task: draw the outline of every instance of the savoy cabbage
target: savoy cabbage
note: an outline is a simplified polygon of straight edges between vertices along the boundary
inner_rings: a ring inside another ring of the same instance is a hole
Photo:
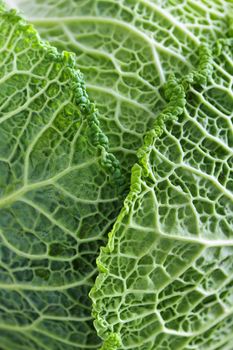
[[[59,54],[56,49],[41,41],[34,29],[20,18],[14,11],[7,12],[1,7],[0,15],[0,208],[0,345],[5,350],[63,349],[71,350],[79,348],[97,348],[99,341],[93,328],[91,317],[91,304],[88,298],[88,292],[93,284],[96,271],[95,260],[104,236],[117,215],[119,204],[118,198],[120,182],[119,163],[107,150],[107,139],[99,127],[98,115],[94,104],[90,102],[86,93],[82,76],[74,67],[75,63],[73,55],[66,52]]]
[[[66,50],[75,52],[77,67],[84,73],[90,98],[94,100],[100,112],[101,126],[109,139],[110,149],[116,156],[120,163],[127,182],[129,182],[131,167],[136,160],[136,151],[142,145],[145,132],[150,129],[156,116],[164,105],[165,101],[160,89],[170,74],[174,72],[178,75],[183,75],[198,63],[197,49],[202,41],[213,41],[225,35],[229,29],[228,17],[230,9],[231,0],[205,1],[181,0],[77,0],[10,0],[13,4],[19,8],[27,18],[36,28],[44,39],[48,40],[61,51]]]
[[[133,167],[132,175],[131,190],[111,233],[107,248],[102,249],[98,262],[100,273],[92,292],[96,328],[102,338],[107,339],[103,349],[117,349],[160,350],[164,349],[203,350],[232,349],[233,331],[233,230],[233,126],[232,122],[233,102],[232,80],[233,66],[232,53],[227,44],[223,42],[215,48],[215,59],[213,63],[208,48],[202,48],[200,69],[184,77],[181,81],[171,78],[167,81],[166,96],[170,101],[156,121],[153,129],[147,133],[143,147],[138,152],[139,163]]]
[[[98,260],[100,274],[91,293],[96,331],[104,341],[102,349],[177,350],[231,350],[232,329],[232,278],[233,272],[232,249],[232,133],[231,114],[233,109],[232,94],[232,42],[224,39],[232,37],[231,1],[113,0],[9,0],[8,5],[17,8],[36,29],[26,23],[14,11],[9,13],[2,6],[0,16],[0,82],[1,86],[0,133],[0,269],[0,339],[2,350],[54,350],[97,349],[101,347],[101,341],[92,325],[90,292],[97,272],[96,261],[101,246],[106,244],[107,234],[116,218],[129,182],[132,164],[131,189],[111,234],[107,248],[103,249]],[[79,68],[85,74],[87,94]],[[36,31],[54,46],[40,39]]]

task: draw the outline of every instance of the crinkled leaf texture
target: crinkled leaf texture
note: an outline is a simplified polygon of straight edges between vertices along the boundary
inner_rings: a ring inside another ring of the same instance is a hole
[[[229,28],[226,18],[230,11],[231,0],[206,1],[182,0],[124,0],[120,1],[98,0],[11,0],[36,27],[43,37],[50,41],[60,50],[74,51],[77,55],[77,65],[85,75],[87,83],[88,92],[95,101],[101,113],[101,124],[110,141],[110,150],[119,158],[129,183],[131,166],[136,162],[136,152],[143,142],[143,136],[151,127],[154,119],[164,104],[164,98],[160,90],[170,73],[175,72],[184,75],[197,60],[196,50],[201,41],[212,41],[226,33]]]
[[[107,140],[100,129],[95,107],[88,99],[81,74],[74,69],[75,63],[74,57],[66,52],[59,54],[56,49],[41,41],[34,29],[23,21],[14,11],[6,12],[1,4],[0,15],[0,262],[0,347],[5,350],[55,350],[96,349],[100,343],[92,324],[90,300],[88,296],[96,270],[95,260],[106,233],[115,219],[119,207],[118,192],[120,177],[118,164],[115,158],[107,152]]]
[[[145,143],[138,153],[139,163],[133,168],[131,191],[126,199],[124,207],[110,235],[108,247],[102,249],[98,262],[100,273],[91,294],[94,305],[95,326],[100,336],[111,344],[113,349],[162,350],[231,350],[233,338],[233,178],[233,128],[232,121],[233,101],[232,86],[233,64],[231,47],[225,46],[224,42],[218,42],[214,49],[215,61],[211,62],[207,47],[202,51],[200,69],[187,76],[178,82],[174,77],[168,82],[166,95],[170,102],[158,119],[153,130],[146,135]],[[210,73],[213,64],[213,73],[205,86],[205,75]]]

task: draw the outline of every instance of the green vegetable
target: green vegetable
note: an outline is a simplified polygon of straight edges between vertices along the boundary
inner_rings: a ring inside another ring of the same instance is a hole
[[[201,48],[199,69],[178,81],[173,76],[167,83],[165,94],[170,101],[155,123],[154,128],[146,135],[144,145],[138,152],[139,163],[134,166],[132,174],[131,190],[110,235],[108,246],[102,249],[98,262],[100,274],[91,293],[94,305],[95,325],[99,335],[108,342],[118,340],[119,346],[112,345],[112,349],[160,350],[164,349],[189,350],[231,350],[233,338],[233,206],[233,127],[232,122],[233,100],[232,81],[233,65],[232,52],[228,45],[233,43],[221,41],[214,48],[214,63],[207,47]]]
[[[84,349],[96,349],[100,343],[92,324],[91,313],[91,303],[88,297],[89,290],[93,284],[96,271],[95,261],[101,245],[117,214],[119,206],[118,191],[121,185],[118,161],[107,151],[108,145],[107,140],[99,126],[98,115],[94,104],[89,101],[81,73],[75,70],[75,61],[74,56],[66,52],[59,54],[56,49],[41,41],[34,29],[23,21],[14,11],[6,12],[1,4],[0,15],[0,219],[0,347],[5,350]]]
[[[119,350],[232,350],[233,330],[233,237],[232,153],[233,129],[230,116],[233,110],[232,83],[233,63],[231,50],[233,29],[231,0],[176,1],[140,0],[8,0],[8,5],[18,8],[49,43],[42,42],[36,31],[14,12],[6,13],[3,4],[0,11],[0,296],[0,350],[64,350],[87,349]],[[116,219],[107,247],[102,249],[98,262],[99,276],[91,293],[97,335],[92,323],[90,292],[97,274],[96,259]],[[130,192],[118,217],[123,195],[130,181],[131,167],[137,161],[132,171]],[[82,76],[77,67],[84,73],[88,91],[87,95]],[[75,55],[62,50],[75,51]]]
[[[43,37],[51,42],[60,50],[75,51],[77,58],[77,65],[84,74],[90,98],[94,100],[101,113],[100,119],[102,128],[109,138],[110,149],[120,161],[127,183],[130,179],[131,166],[136,162],[136,152],[142,144],[145,132],[151,128],[154,120],[165,104],[164,97],[161,93],[161,87],[172,72],[182,76],[197,64],[198,58],[197,49],[202,41],[212,41],[219,37],[223,37],[229,29],[228,17],[232,1],[221,0],[217,1],[209,0],[205,1],[157,0],[80,0],[76,1],[70,0],[14,0],[13,2],[21,9],[29,21],[33,23]]]

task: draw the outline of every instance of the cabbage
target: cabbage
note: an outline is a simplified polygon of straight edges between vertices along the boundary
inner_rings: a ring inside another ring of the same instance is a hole
[[[26,23],[14,11],[7,14],[2,6],[0,14],[0,75],[1,92],[0,137],[0,282],[0,347],[4,350],[50,350],[99,349],[103,338],[102,350],[128,349],[151,350],[231,350],[232,328],[232,290],[233,262],[231,258],[232,236],[232,126],[230,116],[233,110],[232,93],[232,41],[232,4],[230,0],[203,1],[109,0],[7,0],[9,7],[16,7],[36,29]],[[102,249],[98,262],[99,275],[93,288],[97,272],[95,261],[116,219],[107,247]],[[97,335],[92,323],[91,302],[88,296],[90,288]],[[118,217],[122,199],[129,189],[131,174],[131,188]],[[88,95],[79,69],[84,73]],[[45,41],[39,38],[37,30]]]
[[[227,44],[223,42],[215,47],[213,61],[209,48],[203,47],[201,51],[199,69],[179,80],[172,78],[168,80],[165,92],[170,101],[158,117],[153,129],[147,133],[143,147],[138,152],[138,162],[132,170],[131,190],[111,233],[107,247],[103,248],[98,259],[99,275],[91,293],[94,306],[95,325],[99,335],[106,341],[102,349],[171,350],[213,350],[232,349],[233,331],[233,199],[233,129],[232,120],[233,104],[232,81],[233,64],[232,53]]]
[[[56,49],[41,41],[35,30],[21,19],[14,11],[7,12],[1,7],[0,14],[0,181],[0,347],[6,350],[72,349],[96,348],[100,342],[93,327],[91,315],[91,303],[87,295],[94,282],[96,271],[95,260],[105,236],[117,214],[120,203],[119,198],[120,179],[119,165],[114,156],[108,153],[106,137],[99,127],[98,114],[94,105],[89,99],[86,93],[82,76],[74,67],[75,63],[74,57],[66,52],[59,54]]]

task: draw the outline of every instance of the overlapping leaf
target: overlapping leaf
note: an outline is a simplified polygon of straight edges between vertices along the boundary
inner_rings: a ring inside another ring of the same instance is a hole
[[[120,1],[112,0],[81,0],[77,1],[69,0],[13,0],[13,4],[23,11],[29,21],[33,23],[44,38],[48,40],[61,50],[75,51],[77,55],[77,65],[85,75],[89,94],[96,101],[98,108],[101,112],[101,121],[103,129],[109,138],[111,151],[117,156],[122,165],[128,180],[130,176],[130,170],[136,159],[136,151],[142,144],[144,134],[152,125],[154,119],[164,104],[164,99],[160,89],[171,72],[183,75],[197,60],[196,50],[201,41],[212,41],[225,35],[229,28],[227,21],[231,1],[219,0],[196,1],[190,0],[183,1],[133,0],[124,0]]]
[[[13,12],[5,12],[1,4],[0,17],[0,221],[0,347],[5,350],[51,350],[96,349],[100,342],[92,325],[90,301],[88,295],[96,270],[95,260],[106,233],[117,215],[119,203],[118,194],[120,175],[117,160],[107,152],[107,140],[100,129],[95,106],[89,101],[80,72],[76,71],[74,57],[69,53],[58,54],[57,50],[42,42],[34,29]]]
[[[84,91],[80,76],[75,74],[74,65],[66,54],[62,56],[37,40],[35,32],[20,24],[16,33],[10,23],[2,34],[2,44],[8,36],[10,45],[3,48],[4,66],[2,85],[7,87],[8,99],[3,87],[2,93],[4,115],[2,133],[2,167],[1,178],[3,193],[1,222],[2,258],[2,302],[2,320],[0,338],[6,349],[68,349],[97,348],[100,342],[93,331],[90,316],[90,303],[87,295],[95,274],[95,258],[104,235],[116,216],[118,203],[114,186],[109,186],[109,173],[115,183],[120,179],[116,160],[106,152],[106,140],[97,123],[95,110]],[[157,140],[152,132],[148,134],[146,144],[139,154],[141,165],[134,168],[132,190],[115,227],[111,242],[112,256],[106,250],[101,256],[99,264],[106,274],[99,278],[94,296],[98,329],[102,338],[107,338],[103,349],[114,350],[119,342],[121,349],[160,349],[229,349],[233,319],[224,310],[230,310],[231,285],[224,289],[231,275],[231,192],[230,176],[231,164],[226,160],[232,147],[228,114],[231,107],[230,90],[231,60],[228,53],[221,57],[210,85],[206,89],[198,86],[204,75],[195,76],[196,82],[187,97],[188,103],[181,120],[168,124],[162,139]],[[101,123],[110,140],[110,149],[119,157],[127,179],[146,131],[152,127],[155,118],[166,103],[161,87],[172,71],[182,76],[197,64],[199,43],[227,35],[230,27],[227,21],[231,1],[157,1],[147,0],[101,1],[10,0],[11,5],[17,5],[37,27],[43,37],[51,41],[59,50],[68,49],[77,53],[76,64],[85,73],[91,98],[95,99],[101,112]],[[194,77],[190,75],[175,92],[175,97],[164,115],[169,116],[180,113],[184,99],[182,95],[177,109],[177,98]],[[24,38],[24,47],[17,44],[21,34]],[[224,339],[218,335],[218,328],[226,333]],[[193,319],[185,319],[191,308]],[[209,329],[203,335],[202,324]],[[8,72],[14,79],[8,83]],[[171,81],[169,91],[174,95]],[[18,46],[24,55],[17,54]]]
[[[202,53],[201,70],[186,76],[179,84],[174,78],[167,83],[167,96],[170,102],[158,119],[154,129],[146,135],[145,144],[139,152],[139,165],[135,165],[132,176],[131,191],[111,234],[108,246],[102,250],[98,262],[100,273],[92,292],[96,327],[101,337],[107,341],[102,349],[175,350],[231,350],[233,337],[233,132],[232,116],[233,106],[233,97],[232,84],[233,64],[231,48],[219,42],[214,52],[216,58],[213,64],[213,76],[205,87],[205,75],[210,73],[211,61],[206,48]],[[222,53],[217,52],[223,46]]]

